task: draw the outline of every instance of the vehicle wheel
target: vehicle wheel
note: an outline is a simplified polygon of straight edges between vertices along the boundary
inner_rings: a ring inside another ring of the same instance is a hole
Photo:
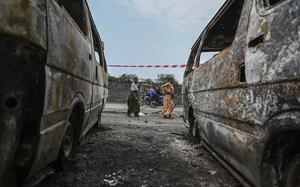
[[[144,101],[146,105],[150,105],[151,102],[149,97],[145,97]]]
[[[189,109],[188,119],[189,127],[189,133],[192,138],[193,136],[194,125],[196,121],[195,120],[195,116],[194,118],[193,111],[192,113]]]
[[[158,107],[158,103],[155,101],[151,101],[150,106],[152,108],[157,108]]]
[[[289,164],[289,165],[286,172],[285,171],[284,181],[284,185],[282,186],[289,187],[300,187],[300,153],[298,153],[292,160]]]
[[[189,136],[192,137],[193,137],[193,125],[189,124],[188,130],[189,132]]]
[[[200,143],[200,139],[199,128],[198,123],[195,121],[192,129],[192,133],[193,143],[196,144]]]
[[[139,98],[139,102],[140,106],[143,106],[145,104],[144,99],[145,98]]]
[[[101,123],[102,117],[102,110],[100,113],[99,111],[97,123],[97,127],[100,128],[102,127],[102,121]]]
[[[68,121],[67,124],[67,128],[63,138],[60,150],[60,158],[59,158],[61,163],[63,164],[63,162],[72,160],[74,151],[75,144],[74,137],[74,131],[72,123]]]

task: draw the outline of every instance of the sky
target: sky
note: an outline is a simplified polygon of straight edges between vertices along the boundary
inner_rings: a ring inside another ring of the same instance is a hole
[[[89,4],[93,17],[101,37],[105,44],[105,54],[108,65],[173,65],[186,63],[192,46],[201,33],[204,28],[222,5],[225,0],[87,0]],[[142,79],[150,78],[154,80],[157,78],[157,74],[163,73],[174,74],[178,81],[182,82],[183,78],[184,68],[172,68],[168,69],[162,68],[108,68],[109,74],[114,76],[118,76],[125,73],[130,74],[135,74]]]

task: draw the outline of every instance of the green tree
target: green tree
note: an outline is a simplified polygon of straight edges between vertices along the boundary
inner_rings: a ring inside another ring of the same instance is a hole
[[[118,78],[109,74],[108,75],[108,80],[111,81],[116,81]]]
[[[113,81],[128,82],[136,76],[135,74],[122,74],[122,75],[118,77],[110,75],[108,75],[108,80],[113,82]]]
[[[170,82],[175,86],[179,85],[178,81],[175,79],[175,75],[173,74],[159,74],[157,77],[156,82],[160,84],[164,84],[168,82]]]
[[[155,82],[150,78],[146,79],[145,78],[144,82],[149,84],[153,84]]]
[[[129,81],[135,77],[137,76],[134,74],[123,74],[117,78],[121,81],[125,81],[125,82]]]

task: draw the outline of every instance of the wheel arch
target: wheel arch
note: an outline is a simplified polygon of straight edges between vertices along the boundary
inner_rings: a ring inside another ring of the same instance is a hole
[[[187,111],[187,120],[189,127],[190,134],[192,132],[195,122],[196,118],[195,116],[194,109],[190,104]]]
[[[85,100],[82,93],[78,93],[72,100],[70,107],[69,113],[67,119],[69,121],[74,125],[75,135],[76,141],[78,141],[80,137],[83,126],[85,114]]]
[[[280,186],[282,183],[283,175],[287,168],[289,163],[294,156],[300,152],[300,110],[291,110],[279,113],[268,120],[265,126],[267,136],[265,139],[265,145],[263,151],[261,162],[262,186]]]

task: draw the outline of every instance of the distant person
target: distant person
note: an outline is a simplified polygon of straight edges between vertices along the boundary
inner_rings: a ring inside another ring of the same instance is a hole
[[[133,77],[135,78],[131,81],[130,92],[128,96],[128,103],[127,101],[128,107],[127,116],[130,117],[131,117],[131,113],[134,113],[135,115],[135,117],[139,117],[140,108],[139,101],[138,93],[138,89],[137,82],[138,84],[138,79],[137,77]]]
[[[156,89],[155,89],[152,85],[148,91],[149,95],[149,97],[153,100],[158,100],[159,98],[159,96]]]
[[[174,103],[173,99],[174,97],[174,89],[173,85],[169,82],[162,86],[162,90],[163,90],[165,96],[164,97],[163,105],[163,109],[161,113],[162,114],[164,118],[171,118],[171,114],[175,106]]]

